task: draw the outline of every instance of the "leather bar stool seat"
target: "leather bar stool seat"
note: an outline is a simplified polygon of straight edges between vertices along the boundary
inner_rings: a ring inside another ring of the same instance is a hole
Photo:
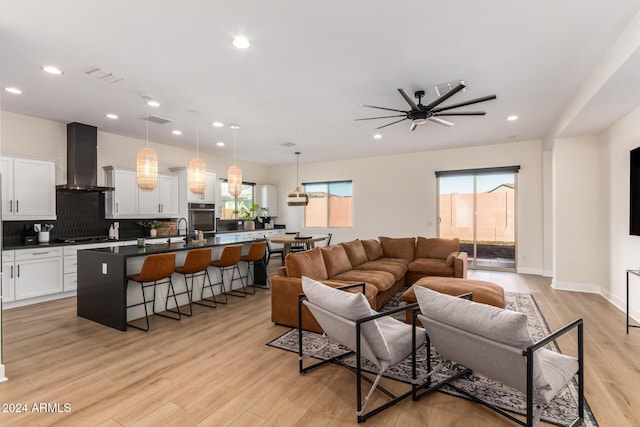
[[[204,298],[203,292],[207,282],[211,287],[211,282],[208,271],[211,262],[212,248],[200,248],[188,251],[183,266],[175,267],[175,272],[184,276],[185,286],[186,290],[175,294],[180,295],[186,294],[188,298],[189,308],[189,313],[181,313],[190,317],[193,313],[192,303],[213,308],[217,306],[215,298]],[[201,297],[202,301],[193,301],[193,291],[195,277],[203,277],[201,292]],[[189,278],[191,282],[189,287]]]
[[[177,320],[181,320],[181,316],[171,278],[175,268],[175,261],[176,253],[168,253],[148,255],[144,261],[140,273],[128,276],[127,287],[130,282],[135,282],[141,284],[142,302],[125,306],[127,309],[136,306],[143,305],[145,312],[146,328],[141,327],[127,322],[127,326],[145,331],[149,331],[149,317],[147,307],[147,303],[151,302],[152,306],[153,314]],[[167,315],[155,311],[155,306],[156,286],[164,283],[168,283],[166,303],[170,295],[172,295],[177,309],[177,317]],[[153,296],[151,300],[146,300],[145,289],[149,287],[153,287]]]

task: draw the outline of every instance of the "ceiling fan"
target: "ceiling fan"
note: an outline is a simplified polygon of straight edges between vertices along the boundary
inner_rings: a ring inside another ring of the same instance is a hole
[[[415,102],[404,89],[397,89],[405,100],[412,108],[408,111],[363,104],[361,106],[396,112],[401,114],[386,116],[355,119],[356,121],[386,118],[404,117],[399,120],[383,125],[375,129],[380,129],[398,123],[405,120],[412,120],[410,130],[414,131],[418,125],[424,124],[427,120],[441,124],[449,127],[455,124],[439,117],[444,116],[462,116],[485,115],[485,111],[455,111],[451,112],[450,110],[461,107],[486,101],[496,99],[496,95],[490,95],[454,104],[439,107],[439,105],[466,87],[463,81],[460,83],[427,105],[422,105],[422,99],[426,92],[422,90],[416,91],[414,94],[418,101],[417,105]]]

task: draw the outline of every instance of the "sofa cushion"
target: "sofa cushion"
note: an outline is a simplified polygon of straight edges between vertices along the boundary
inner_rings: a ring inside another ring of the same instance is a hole
[[[383,257],[384,255],[381,243],[374,239],[370,239],[368,240],[362,240],[361,242],[365,250],[367,257],[368,261],[374,261]]]
[[[353,321],[376,314],[371,308],[365,297],[362,293],[349,293],[330,287],[306,277],[302,277],[302,285],[303,291],[309,301],[339,316]],[[390,360],[390,354],[389,349],[376,319],[362,324],[362,334],[378,359],[385,360]]]
[[[379,292],[384,291],[392,287],[396,281],[392,274],[384,271],[358,270],[350,270],[330,278],[333,280],[363,282],[376,286]]]
[[[454,277],[454,269],[453,264],[448,265],[447,260],[443,259],[418,258],[408,265],[408,271],[425,276],[431,276]]]
[[[341,245],[333,245],[320,248],[328,276],[333,277],[339,275],[339,274],[352,269],[352,267],[344,247]]]
[[[479,303],[433,291],[422,286],[414,286],[414,290],[421,312],[426,316],[437,321],[498,342],[511,346],[523,349],[534,343],[528,330],[526,314]]]
[[[383,250],[384,257],[393,258],[401,258],[413,261],[415,252],[415,237],[407,238],[400,238],[378,237]]]
[[[367,254],[363,245],[360,240],[357,239],[350,242],[345,242],[341,244],[344,248],[346,252],[352,267],[356,267],[368,261]]]
[[[365,270],[384,271],[392,274],[395,280],[397,281],[403,278],[407,272],[407,268],[408,262],[403,259],[382,258],[375,261],[371,261],[361,264],[354,268],[357,270]]]
[[[451,253],[460,251],[459,238],[448,239],[440,238],[430,238],[418,237],[417,240],[415,254],[415,258],[429,258],[446,259]]]
[[[286,256],[285,265],[287,276],[298,278],[305,276],[320,280],[325,280],[329,278],[320,248],[316,248],[308,251],[294,253],[290,253]]]

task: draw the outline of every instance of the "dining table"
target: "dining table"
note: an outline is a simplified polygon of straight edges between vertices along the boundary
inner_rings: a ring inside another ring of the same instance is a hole
[[[297,236],[292,234],[282,234],[284,235],[269,236],[268,239],[270,243],[275,243],[283,245],[283,257],[285,257],[290,251],[292,244],[305,245],[308,249],[312,249],[315,247],[315,243],[318,242],[324,241],[328,238],[328,234],[323,234],[301,235]]]

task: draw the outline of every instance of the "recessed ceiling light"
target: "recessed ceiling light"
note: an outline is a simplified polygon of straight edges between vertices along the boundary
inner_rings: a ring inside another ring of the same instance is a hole
[[[225,145],[225,143],[221,141],[219,141],[215,144],[220,147],[221,147]]]
[[[113,119],[114,120],[119,118],[118,115],[111,113],[107,114],[106,113],[106,117],[110,119]]]
[[[13,87],[7,87],[3,89],[5,90],[5,91],[10,93],[19,95],[23,93],[22,92],[20,89]]]
[[[61,75],[63,74],[62,70],[61,70],[58,68],[57,67],[48,65],[49,66],[43,66],[42,69],[48,73],[56,75]]]
[[[180,130],[176,129],[177,130],[173,130],[172,133],[174,135],[182,135],[182,132]]]
[[[509,121],[513,121],[518,120],[519,117],[516,115],[511,115],[507,117],[508,122]]]
[[[373,135],[373,138],[376,139],[381,139],[382,137],[382,135],[380,134],[377,134]]]
[[[222,127],[225,125],[221,122],[216,121],[212,123],[212,126],[217,127]]]
[[[236,47],[240,49],[246,49],[250,47],[251,46],[250,42],[246,37],[242,36],[237,36],[239,37],[234,38],[232,44]]]
[[[239,129],[239,125],[233,124],[229,125],[230,128],[234,130],[238,130]]]
[[[160,105],[160,103],[154,100],[148,100],[147,103],[148,106],[155,107],[159,107]]]

